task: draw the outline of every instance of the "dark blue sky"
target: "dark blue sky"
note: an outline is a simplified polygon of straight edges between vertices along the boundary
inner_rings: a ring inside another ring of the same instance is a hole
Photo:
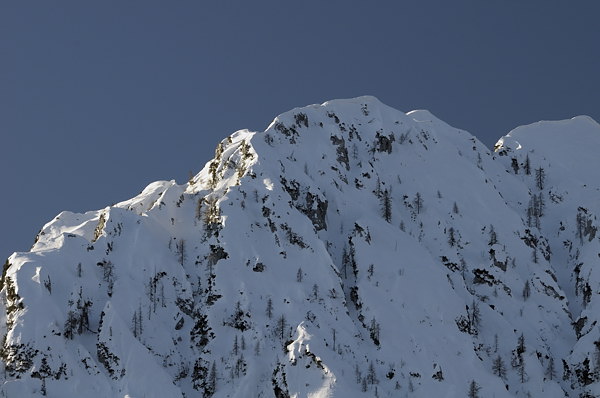
[[[600,3],[596,1],[510,0],[474,1],[222,1],[52,1],[1,2],[0,9],[0,174],[2,182],[0,208],[0,257],[29,248],[39,228],[62,210],[81,211],[97,209],[134,196],[153,180],[172,179],[185,183],[190,171],[197,172],[212,156],[216,142],[238,129],[263,130],[277,114],[295,107],[331,99],[371,94],[393,107],[406,111],[424,107],[452,125],[468,130],[489,146],[516,125],[587,114],[600,121]]]

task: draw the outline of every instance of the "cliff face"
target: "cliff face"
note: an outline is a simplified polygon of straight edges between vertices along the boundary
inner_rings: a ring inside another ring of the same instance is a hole
[[[228,397],[466,396],[473,391],[483,396],[592,396],[600,394],[600,332],[597,325],[600,239],[597,230],[600,161],[593,151],[600,146],[600,125],[585,117],[520,127],[499,140],[494,154],[467,132],[452,128],[426,111],[398,112],[369,96],[298,108],[277,117],[263,133],[239,131],[220,142],[213,159],[185,185],[162,181],[150,184],[139,196],[111,207],[82,214],[63,212],[42,228],[30,252],[13,254],[5,264],[1,287],[4,373],[0,373],[4,396],[201,396]]]

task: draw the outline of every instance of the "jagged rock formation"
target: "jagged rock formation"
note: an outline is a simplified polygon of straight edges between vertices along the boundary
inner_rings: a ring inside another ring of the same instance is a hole
[[[600,162],[594,151],[600,144],[600,126],[587,117],[520,127],[498,141],[494,154],[467,132],[452,128],[425,111],[399,112],[369,96],[295,109],[280,116],[262,133],[239,131],[219,143],[214,158],[189,183],[155,182],[132,200],[86,214],[62,213],[42,228],[30,252],[13,254],[5,263],[1,280],[2,392],[5,396],[308,397],[561,396],[600,397],[600,335],[598,315],[600,236],[597,232],[600,183],[596,177]]]

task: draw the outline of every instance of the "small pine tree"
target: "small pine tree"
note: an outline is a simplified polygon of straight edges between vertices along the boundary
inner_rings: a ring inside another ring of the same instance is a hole
[[[452,212],[455,214],[459,214],[459,209],[456,202],[454,202]]]
[[[377,177],[376,181],[376,185],[375,190],[374,192],[376,196],[380,198],[382,194],[381,186],[381,182],[379,177]]]
[[[473,299],[471,308],[467,308],[467,312],[469,324],[470,334],[477,335],[479,331],[479,327],[481,322],[481,316],[479,306],[477,302]]]
[[[493,225],[490,225],[489,239],[488,244],[490,246],[494,245],[498,243],[497,236],[497,235],[494,229]]]
[[[448,244],[452,247],[454,247],[456,244],[455,231],[453,227],[450,227],[448,231]]]
[[[521,334],[518,339],[517,349],[517,353],[519,356],[523,356],[522,355],[526,350],[524,335],[522,334]]]
[[[492,369],[494,374],[501,378],[501,379],[505,380],[507,375],[506,371],[506,367],[500,355],[499,355],[494,359]]]
[[[375,369],[372,360],[369,364],[368,373],[367,371],[366,379],[369,385],[370,384],[377,384],[378,382],[377,378],[376,377]]]
[[[494,335],[494,352],[498,352],[499,346],[499,342],[498,335],[496,332]]]
[[[254,352],[255,356],[259,356],[260,354],[260,343],[261,342],[257,341],[254,348]]]
[[[205,396],[212,396],[216,391],[217,374],[215,361],[213,361],[210,372],[207,382],[207,385],[205,391]]]
[[[370,336],[375,345],[379,346],[380,344],[379,335],[380,337],[380,326],[378,322],[377,323],[374,317],[371,321],[370,327],[369,328]]]
[[[269,297],[267,301],[266,312],[265,312],[268,318],[271,319],[272,319],[273,313],[273,308],[272,299]]]
[[[539,217],[542,217],[544,214],[545,207],[545,203],[543,193],[540,192],[537,196],[537,213]]]
[[[582,214],[581,211],[578,211],[576,218],[577,231],[576,235],[580,240],[580,244],[583,244],[583,239],[585,224],[585,218]]]
[[[544,169],[541,167],[535,170],[535,176],[536,186],[539,190],[543,190],[544,189],[545,179],[545,173]]]
[[[180,239],[176,244],[176,252],[179,264],[184,265],[186,257],[186,244],[184,239]]]
[[[277,319],[275,331],[276,335],[277,336],[283,341],[287,336],[287,321],[284,314],[283,316],[283,314]]]
[[[369,280],[373,277],[374,273],[374,264],[370,264],[369,268],[368,266],[367,275],[369,276],[367,276]]]
[[[526,175],[530,175],[531,173],[531,167],[529,157],[527,153],[524,166],[525,173]]]
[[[334,352],[336,348],[336,335],[337,333],[335,328],[332,328],[333,345],[332,345],[333,347]]]
[[[417,214],[420,214],[421,211],[423,206],[423,200],[421,195],[418,191],[413,202]]]
[[[239,353],[239,349],[238,338],[237,333],[234,338],[233,350],[232,351],[234,355],[238,355]]]
[[[519,376],[519,379],[521,383],[525,383],[526,380],[527,382],[527,374],[525,368],[525,362],[521,356],[519,363],[517,367],[517,372]]]
[[[312,291],[312,300],[316,301],[320,300],[319,299],[318,285],[313,283]]]
[[[74,333],[77,327],[78,321],[76,314],[74,311],[70,310],[67,315],[67,320],[66,320],[63,332],[64,337],[68,339],[73,339],[74,335]]]
[[[359,367],[358,364],[355,364],[355,376],[357,384],[361,384],[362,380],[362,375]]]
[[[42,383],[41,390],[42,395],[45,396],[47,395],[46,384],[46,378],[53,376],[52,375],[52,370],[48,364],[47,360],[44,356],[41,361],[41,365],[39,369],[39,371],[37,371],[37,376],[41,379]]]
[[[201,220],[202,218],[203,212],[202,210],[204,202],[204,198],[199,198],[196,204],[195,212],[195,216],[197,220]]]
[[[52,291],[52,284],[51,280],[50,275],[48,275],[46,280],[43,281],[45,287],[51,295]]]
[[[390,195],[390,192],[386,189],[385,191],[384,189],[381,199],[381,207],[382,215],[386,222],[391,223],[392,217],[392,203]]]
[[[468,394],[468,398],[479,398],[479,392],[481,389],[481,387],[474,381],[476,380],[472,380],[469,385]]]
[[[556,373],[555,369],[554,360],[552,356],[550,356],[545,371],[545,376],[550,380],[554,380],[555,376],[556,378]]]
[[[139,337],[138,328],[138,320],[137,311],[138,310],[134,311],[132,318],[132,324],[133,334],[135,338]]]
[[[529,281],[526,281],[526,282],[524,286],[522,294],[524,299],[525,300],[526,300],[530,297],[530,293],[531,294]]]
[[[298,268],[298,270],[296,276],[296,281],[299,283],[301,283],[303,279],[303,273],[302,268]]]

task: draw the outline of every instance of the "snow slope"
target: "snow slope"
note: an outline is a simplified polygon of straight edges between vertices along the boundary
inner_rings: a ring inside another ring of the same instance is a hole
[[[164,181],[152,183],[136,197],[101,210],[80,214],[63,212],[42,228],[30,252],[13,254],[5,263],[0,288],[3,309],[0,327],[4,372],[0,372],[3,396],[230,397],[463,397],[473,390],[486,397],[600,396],[600,332],[597,325],[599,237],[596,233],[599,182],[595,176],[600,162],[594,152],[600,142],[600,126],[587,117],[520,127],[499,140],[494,154],[469,133],[449,126],[426,111],[399,112],[368,96],[297,108],[277,117],[264,132],[237,131],[218,145],[213,159],[185,185]]]

